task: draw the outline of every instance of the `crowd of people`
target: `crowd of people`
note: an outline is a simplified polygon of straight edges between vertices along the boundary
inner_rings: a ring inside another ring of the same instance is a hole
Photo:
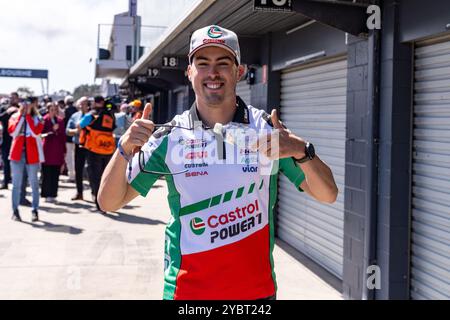
[[[3,98],[0,102],[0,132],[1,158],[0,165],[3,169],[3,179],[0,189],[7,190],[12,183],[12,220],[21,221],[19,206],[31,206],[32,222],[39,221],[39,205],[41,196],[48,202],[57,202],[60,175],[67,175],[67,182],[76,184],[76,194],[72,197],[73,201],[84,201],[83,184],[86,170],[91,191],[92,199],[96,204],[96,209],[103,213],[96,200],[102,174],[116,148],[118,141],[134,120],[140,117],[142,106],[141,100],[135,100],[130,103],[124,102],[120,105],[113,102],[113,99],[100,96],[79,98],[76,102],[70,95],[59,101],[54,101],[48,96],[43,97],[41,101],[36,96],[21,97],[14,91],[9,98]],[[32,202],[26,199],[26,188],[29,183],[32,191]]]

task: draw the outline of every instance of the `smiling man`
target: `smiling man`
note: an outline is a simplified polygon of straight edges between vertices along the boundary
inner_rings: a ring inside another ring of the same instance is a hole
[[[333,203],[337,195],[337,188],[330,169],[317,156],[312,144],[294,135],[282,125],[274,109],[270,115],[247,104],[236,95],[236,85],[244,74],[237,35],[232,31],[216,26],[209,26],[193,32],[190,44],[188,75],[196,96],[195,102],[189,111],[175,117],[172,122],[154,132],[155,124],[147,119],[152,105],[146,105],[142,119],[137,120],[121,138],[118,149],[103,175],[98,201],[103,210],[114,211],[122,207],[140,194],[145,197],[159,176],[165,175],[169,190],[168,198],[172,217],[166,229],[164,299],[275,299],[277,290],[272,253],[274,245],[274,209],[277,193],[278,171],[284,173],[300,192],[304,191],[320,202]],[[234,140],[224,139],[223,131],[237,133]],[[258,142],[250,145],[250,132],[257,132]],[[266,159],[270,170],[263,171],[259,159]]]

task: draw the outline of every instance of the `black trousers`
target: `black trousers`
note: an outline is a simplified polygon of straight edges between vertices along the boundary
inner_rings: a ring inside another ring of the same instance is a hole
[[[78,144],[76,144],[75,147],[75,169],[77,194],[82,196],[83,192],[83,176],[85,164],[87,160],[88,150],[82,147]]]
[[[59,180],[60,170],[61,166],[49,165],[42,165],[42,171],[43,179],[42,177],[41,196],[44,197],[57,197],[57,195]]]
[[[4,166],[3,170],[4,172],[4,176],[3,185],[9,185],[7,184],[11,182],[11,170],[9,156],[10,148],[10,144],[8,145],[4,144],[6,145],[2,145],[1,151],[3,166]]]
[[[89,151],[87,159],[88,163],[88,170],[90,183],[92,190],[92,192],[97,199],[98,192],[102,175],[104,171],[112,156],[113,155],[102,155],[94,153]],[[97,200],[96,201],[96,207],[100,210]]]

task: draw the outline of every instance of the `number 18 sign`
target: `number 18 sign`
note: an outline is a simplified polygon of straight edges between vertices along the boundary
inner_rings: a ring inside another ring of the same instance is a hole
[[[170,56],[164,56],[162,62],[162,66],[165,68],[175,68],[179,66],[179,64],[178,57]]]

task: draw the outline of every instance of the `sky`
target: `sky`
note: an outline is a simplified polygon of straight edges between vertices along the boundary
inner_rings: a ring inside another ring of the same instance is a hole
[[[128,0],[0,0],[0,68],[37,69],[49,69],[49,91],[52,93],[61,89],[71,91],[80,84],[93,84],[94,80],[98,24],[111,24],[115,14],[128,11]],[[40,79],[0,78],[0,93],[7,94],[22,86],[30,87],[36,94],[42,94],[42,88]],[[88,61],[92,58],[92,62]]]

